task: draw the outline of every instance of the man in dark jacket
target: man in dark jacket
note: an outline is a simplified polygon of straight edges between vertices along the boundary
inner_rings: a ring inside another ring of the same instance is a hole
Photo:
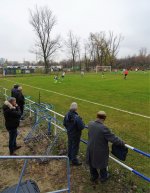
[[[24,108],[25,100],[24,96],[22,92],[22,87],[20,86],[19,85],[18,90],[16,94],[16,98],[15,96],[16,100],[16,102],[20,108],[21,112],[21,117],[22,115],[21,119],[23,120],[23,116]]]
[[[17,134],[17,128],[19,125],[21,114],[20,108],[19,107],[16,103],[16,99],[12,97],[11,97],[6,101],[5,102],[3,106],[3,111],[5,120],[5,124],[7,131],[8,129],[9,135],[9,147],[10,155],[15,155],[14,151],[20,148],[22,146],[17,146],[16,142]]]
[[[14,87],[11,91],[11,97],[12,97],[16,98],[18,91],[18,89],[19,85],[14,85]]]
[[[88,137],[87,156],[86,154],[87,160],[88,165],[89,163],[91,176],[91,181],[95,181],[100,177],[101,182],[105,182],[108,179],[109,175],[107,171],[109,155],[109,149],[108,142],[110,142],[117,145],[124,146],[124,142],[121,140],[110,131],[104,124],[104,122],[106,118],[106,113],[103,111],[101,111],[97,113],[97,117],[96,121],[91,121],[88,125]],[[100,171],[100,173],[98,173],[98,168]]]
[[[77,110],[77,103],[73,102],[70,107],[70,111],[65,115],[64,121],[64,125],[67,131],[68,139],[68,156],[73,165],[74,165],[78,166],[82,164],[77,158],[78,153],[79,149],[80,139],[82,131],[83,130],[85,126],[83,122],[81,117],[78,115]]]

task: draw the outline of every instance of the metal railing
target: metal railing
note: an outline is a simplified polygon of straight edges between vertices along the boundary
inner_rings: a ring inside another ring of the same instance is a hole
[[[54,125],[55,130],[55,134],[57,134],[57,129],[61,129],[61,130],[66,132],[66,129],[63,127],[57,124],[57,120],[59,120],[58,117],[64,118],[64,115],[63,115],[48,108],[46,108],[46,110],[53,114],[51,121],[51,124]],[[150,177],[148,177],[144,175],[139,172],[128,166],[111,156],[108,157],[123,167],[140,177],[145,180],[149,182],[150,182]],[[127,144],[125,144],[126,147],[140,154],[142,154],[142,155],[147,157],[150,158],[150,154],[142,151]],[[25,99],[30,103],[29,107],[30,106],[35,103],[35,102],[30,99]],[[6,88],[2,88],[4,89],[4,95],[7,99],[8,94],[7,96],[7,90]],[[87,144],[87,141],[86,141],[82,139],[81,138],[81,142],[84,142],[82,143]],[[33,110],[30,108],[27,109],[30,111],[30,114],[33,113]]]
[[[18,183],[16,187],[15,193],[19,193],[19,190],[22,180],[23,177],[26,169],[27,168],[28,160],[39,159],[65,159],[67,164],[67,188],[54,191],[50,192],[46,192],[49,193],[57,193],[66,192],[70,193],[70,169],[69,158],[66,156],[0,156],[0,160],[13,159],[20,159],[24,160],[24,162],[21,173],[19,178]]]

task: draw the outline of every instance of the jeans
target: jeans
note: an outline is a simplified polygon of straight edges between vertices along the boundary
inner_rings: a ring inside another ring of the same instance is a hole
[[[77,156],[79,151],[80,137],[80,136],[75,137],[77,136],[72,137],[74,136],[69,136],[68,134],[68,156],[71,161],[75,163],[78,162]]]
[[[17,133],[17,129],[10,129],[12,130],[8,130],[9,134],[9,149],[10,153],[13,153],[17,145],[16,144]]]

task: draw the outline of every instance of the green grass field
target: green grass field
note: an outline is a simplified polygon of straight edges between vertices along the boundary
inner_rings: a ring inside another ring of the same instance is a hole
[[[130,72],[126,80],[123,79],[123,75],[112,73],[106,73],[103,79],[100,74],[86,74],[83,78],[78,74],[66,74],[65,80],[60,83],[55,84],[53,78],[55,76],[47,76],[43,75],[39,76],[30,76],[6,78],[0,79],[0,85],[9,89],[11,89],[14,83],[18,83],[23,86],[24,95],[31,96],[34,100],[38,101],[39,91],[41,96],[41,101],[53,104],[56,111],[62,114],[66,113],[71,102],[77,102],[79,106],[79,113],[85,122],[86,124],[91,120],[95,119],[96,113],[100,110],[106,111],[107,115],[106,125],[112,129],[112,131],[122,138],[126,143],[142,150],[146,152],[150,152],[150,119],[130,114],[99,105],[101,104],[110,106],[135,113],[141,114],[150,117],[150,89],[149,85],[150,81],[150,72]],[[128,157],[125,163],[140,172],[150,177],[150,165],[149,159],[137,154],[136,152],[129,151]],[[142,192],[148,190],[148,183],[142,180],[124,169],[122,169],[126,175],[126,180],[129,184],[131,182],[138,184],[138,192]],[[114,169],[119,166],[111,161],[110,162],[110,167]],[[83,131],[83,138],[87,140],[87,131]],[[81,151],[85,152],[85,145],[81,144]],[[70,97],[74,97],[86,100],[84,101],[72,98]],[[68,96],[64,96],[59,94],[70,95]],[[92,102],[97,103],[99,104],[93,104]]]

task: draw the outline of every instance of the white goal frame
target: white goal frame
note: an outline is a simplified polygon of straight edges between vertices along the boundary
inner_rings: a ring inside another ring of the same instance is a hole
[[[111,66],[96,66],[96,72],[97,74],[100,70],[100,72],[104,72],[108,71],[111,72]]]

